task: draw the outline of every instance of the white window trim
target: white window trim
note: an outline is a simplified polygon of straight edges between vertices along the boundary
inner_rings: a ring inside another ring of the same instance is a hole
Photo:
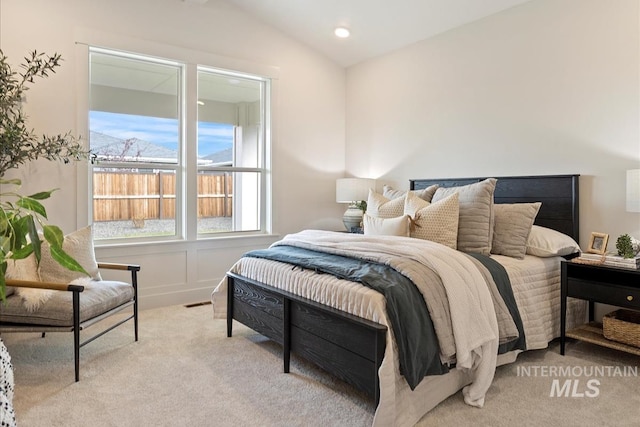
[[[83,137],[88,146],[87,138],[89,127],[88,117],[90,84],[89,77],[89,47],[126,52],[135,52],[145,55],[160,58],[167,58],[171,62],[183,62],[186,66],[185,71],[187,83],[183,95],[197,97],[197,78],[193,78],[192,73],[197,74],[198,66],[215,70],[227,70],[231,73],[260,76],[270,80],[270,89],[264,94],[265,104],[271,107],[265,111],[264,172],[260,204],[263,213],[261,217],[261,231],[220,233],[220,235],[205,235],[198,237],[197,228],[197,218],[180,219],[187,222],[181,226],[177,225],[177,235],[158,240],[96,241],[96,246],[146,245],[169,242],[178,243],[201,241],[205,240],[252,239],[261,236],[271,236],[273,232],[272,221],[272,144],[277,139],[274,133],[276,128],[272,124],[277,114],[275,102],[279,76],[279,68],[201,51],[193,50],[131,37],[117,35],[84,28],[77,28],[75,32],[76,47],[77,117],[78,136]],[[78,163],[77,174],[77,199],[76,220],[79,228],[90,224],[90,206],[93,196],[89,164]],[[197,186],[197,167],[185,174],[182,191],[185,207],[197,208],[197,191],[188,191]],[[197,132],[197,126],[189,126],[190,121],[197,121],[197,106],[188,104],[182,109],[184,127],[181,132]],[[192,144],[182,144],[186,162],[197,158],[197,148]],[[178,235],[181,228],[186,231],[184,237]],[[189,140],[195,140],[196,135],[187,134]]]

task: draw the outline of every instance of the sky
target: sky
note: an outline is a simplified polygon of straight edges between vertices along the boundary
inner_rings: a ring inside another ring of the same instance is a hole
[[[95,111],[90,111],[90,130],[123,139],[136,138],[177,151],[178,143],[178,120],[162,118]],[[233,125],[205,122],[198,122],[198,156],[202,157],[232,147],[233,139]]]

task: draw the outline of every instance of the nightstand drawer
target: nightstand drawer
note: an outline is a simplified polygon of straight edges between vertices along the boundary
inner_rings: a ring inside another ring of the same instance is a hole
[[[569,278],[567,282],[568,288],[567,296],[596,301],[602,303],[628,308],[640,310],[640,289],[601,283],[585,280]]]

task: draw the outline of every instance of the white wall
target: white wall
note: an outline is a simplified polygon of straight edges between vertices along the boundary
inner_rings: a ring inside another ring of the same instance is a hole
[[[609,249],[614,249],[617,236],[626,232],[640,239],[640,214],[625,212],[625,170],[640,167],[639,0],[535,0],[522,5],[347,69],[347,170],[354,175],[378,178],[399,188],[408,188],[408,179],[419,178],[562,174],[580,174],[581,242],[585,248],[592,230],[610,234]]]
[[[273,149],[273,232],[282,234],[305,228],[341,229],[342,206],[335,204],[335,179],[346,171],[354,176],[368,176],[404,188],[410,178],[581,173],[581,241],[585,244],[591,231],[608,232],[613,238],[626,231],[640,238],[640,217],[624,211],[624,170],[640,167],[639,80],[638,0],[534,0],[523,5],[353,67],[345,71],[328,60],[221,1],[210,0],[205,7],[174,0],[0,0],[0,47],[15,64],[30,50],[62,53],[65,63],[55,76],[39,83],[29,92],[26,109],[37,132],[87,132],[77,127],[79,89],[76,83],[82,70],[76,63],[75,35],[83,29],[179,47],[279,69]],[[275,239],[234,239],[97,249],[102,260],[136,262],[142,264],[141,289],[143,307],[204,300],[227,269],[244,251],[265,246]],[[52,221],[68,232],[82,225],[74,210],[86,202],[75,167],[37,161],[16,173],[25,180],[25,191],[61,187],[47,206]]]
[[[273,229],[275,236],[158,244],[96,249],[98,258],[105,261],[141,263],[140,283],[142,308],[208,299],[213,288],[236,259],[247,250],[268,245],[280,234],[313,227],[340,229],[343,206],[335,204],[335,179],[343,176],[345,136],[345,70],[301,44],[264,25],[222,1],[210,0],[205,7],[178,0],[1,0],[0,5],[0,47],[17,69],[22,57],[32,50],[63,54],[64,63],[55,75],[38,83],[29,91],[25,111],[30,117],[29,124],[39,133],[65,133],[68,129],[85,136],[87,130],[78,127],[78,117],[84,107],[77,102],[86,96],[85,89],[76,82],[86,80],[76,44],[78,34],[97,33],[115,39],[139,40],[173,48],[182,48],[256,66],[277,68],[273,152]],[[47,204],[50,220],[69,232],[83,225],[88,219],[81,213],[88,199],[82,188],[85,176],[77,173],[77,166],[38,161],[12,173],[24,180],[24,193],[57,187],[61,188]]]

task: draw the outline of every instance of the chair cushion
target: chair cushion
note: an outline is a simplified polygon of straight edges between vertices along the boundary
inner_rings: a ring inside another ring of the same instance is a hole
[[[53,326],[62,327],[73,326],[72,292],[62,291],[56,291],[54,295],[33,312],[27,312],[19,296],[15,294],[6,299],[6,304],[0,304],[0,323]],[[80,323],[102,314],[122,304],[132,300],[134,296],[133,285],[124,282],[104,280],[100,281],[94,281],[80,293]]]

